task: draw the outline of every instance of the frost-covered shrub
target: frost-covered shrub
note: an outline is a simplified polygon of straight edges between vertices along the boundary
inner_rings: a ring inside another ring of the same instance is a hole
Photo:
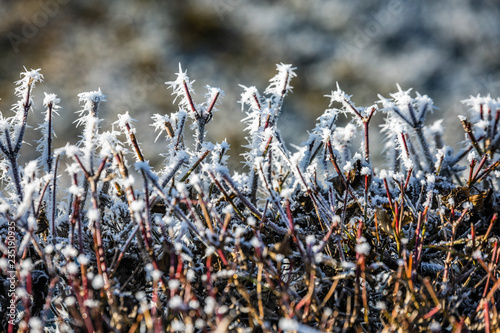
[[[39,159],[20,166],[19,159],[29,112],[33,107],[32,90],[43,78],[38,69],[22,73],[15,92],[20,101],[13,106],[13,117],[0,116],[0,143],[3,187],[0,202],[1,273],[0,310],[4,331],[99,331],[299,331],[303,332],[342,331],[494,330],[499,328],[496,306],[499,301],[497,202],[499,186],[500,100],[478,96],[464,101],[470,115],[460,117],[466,137],[457,153],[443,142],[443,122],[426,125],[426,114],[435,107],[428,96],[401,90],[367,107],[358,107],[339,86],[328,96],[332,102],[300,147],[288,147],[279,130],[279,118],[296,72],[292,66],[281,64],[262,95],[256,87],[242,87],[241,102],[247,129],[244,173],[231,172],[227,165],[230,144],[209,142],[205,135],[223,92],[211,86],[199,105],[194,98],[193,82],[180,67],[175,81],[167,82],[176,97],[178,112],[153,115],[153,125],[165,150],[163,167],[155,169],[148,162],[148,148],[138,142],[141,135],[128,111],[110,125],[98,117],[106,96],[99,90],[78,94],[82,106],[76,126],[83,128],[79,143],[53,149],[53,119],[60,101],[55,94],[44,94],[44,123],[40,125]],[[374,166],[370,150],[370,122],[379,112],[387,115],[384,126],[386,165]],[[335,124],[339,114],[353,119],[344,128]],[[192,124],[194,144],[185,139],[187,125]],[[361,136],[361,148],[351,146],[356,136]]]

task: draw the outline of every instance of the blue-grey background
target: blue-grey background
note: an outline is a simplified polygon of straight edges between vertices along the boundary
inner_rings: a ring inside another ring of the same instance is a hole
[[[432,97],[439,108],[434,117],[446,117],[447,139],[457,143],[463,136],[456,115],[466,111],[459,101],[477,93],[500,95],[500,5],[495,1],[435,1],[431,0],[415,1],[265,0],[182,0],[158,1],[118,0],[114,1],[72,0],[0,1],[0,109],[5,117],[15,99],[13,95],[14,83],[23,67],[41,68],[46,81],[36,87],[35,114],[30,115],[30,124],[35,127],[40,115],[43,92],[53,92],[61,96],[61,116],[55,120],[58,137],[55,145],[62,145],[67,141],[76,142],[79,131],[74,129],[75,111],[79,109],[77,93],[101,88],[110,100],[102,107],[103,126],[108,127],[116,118],[116,114],[128,111],[138,120],[138,136],[144,147],[146,157],[154,163],[160,161],[161,144],[150,145],[155,136],[152,128],[148,126],[152,114],[174,112],[176,108],[164,82],[174,79],[180,61],[192,79],[196,79],[197,101],[201,98],[207,84],[221,87],[226,93],[215,119],[208,127],[209,139],[219,141],[227,138],[232,147],[231,153],[236,161],[244,143],[240,121],[244,116],[237,101],[242,90],[237,84],[256,85],[262,92],[275,72],[275,63],[293,63],[297,68],[298,78],[293,80],[294,94],[287,98],[280,126],[285,138],[298,145],[328,104],[325,94],[329,94],[337,82],[353,99],[358,106],[371,105],[378,99],[377,94],[388,95],[396,90],[396,83]],[[375,155],[380,144],[372,127]],[[38,137],[32,133],[25,140],[31,144]],[[30,158],[34,145],[23,154],[24,159]]]

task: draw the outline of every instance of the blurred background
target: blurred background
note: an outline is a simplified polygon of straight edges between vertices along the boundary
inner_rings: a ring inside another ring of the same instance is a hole
[[[237,85],[256,86],[263,91],[274,74],[276,62],[290,63],[297,67],[298,77],[292,81],[295,93],[286,99],[279,127],[288,143],[300,144],[330,101],[323,96],[334,90],[337,80],[342,89],[351,94],[357,106],[369,106],[378,100],[377,93],[386,96],[396,91],[396,83],[432,97],[438,108],[433,118],[445,118],[448,140],[456,142],[464,138],[456,115],[466,111],[459,101],[479,93],[500,96],[500,5],[495,1],[441,1],[281,0],[172,0],[168,1],[126,0],[115,1],[74,0],[0,1],[0,109],[4,116],[10,115],[15,81],[24,68],[41,68],[46,81],[37,86],[35,94],[35,113],[29,117],[33,128],[41,119],[43,92],[54,92],[62,99],[60,116],[55,120],[57,135],[56,146],[77,142],[80,129],[75,129],[75,111],[80,110],[77,93],[101,88],[109,99],[101,108],[104,129],[116,120],[116,114],[128,111],[137,121],[137,135],[145,150],[146,158],[155,164],[162,160],[158,155],[164,148],[161,144],[151,145],[155,135],[150,125],[152,114],[175,112],[177,108],[164,82],[174,80],[180,62],[195,84],[197,102],[201,102],[207,84],[223,88],[225,95],[213,122],[208,125],[208,140],[221,142],[225,137],[231,145],[232,164],[238,165],[240,147],[244,142],[241,121],[245,116],[238,101],[242,89]],[[31,130],[26,142],[33,144],[37,137]],[[374,136],[378,128],[371,128]],[[380,124],[383,115],[377,117]],[[23,158],[31,158],[25,152]]]

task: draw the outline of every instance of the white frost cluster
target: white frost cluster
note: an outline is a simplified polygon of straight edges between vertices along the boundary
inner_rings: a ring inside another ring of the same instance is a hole
[[[101,102],[103,102],[107,101],[106,97],[102,92],[100,88],[96,91],[83,92],[79,94],[78,93],[79,101],[84,104],[83,110],[79,111],[81,115],[87,111],[92,112],[94,116],[97,116],[96,112],[98,107]]]

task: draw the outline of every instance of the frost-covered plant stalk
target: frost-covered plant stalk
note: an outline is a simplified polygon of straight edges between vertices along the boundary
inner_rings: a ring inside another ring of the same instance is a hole
[[[194,102],[195,85],[180,66],[176,80],[169,82],[179,107],[176,113],[153,115],[153,123],[165,156],[161,166],[150,166],[151,150],[140,142],[143,129],[131,118],[135,110],[121,110],[116,121],[98,119],[106,98],[100,90],[78,94],[83,106],[76,125],[84,127],[80,142],[53,149],[55,114],[61,101],[53,94],[45,94],[43,105],[45,116],[37,149],[41,157],[22,166],[18,164],[29,110],[33,108],[32,89],[42,78],[39,70],[23,72],[14,94],[21,100],[13,107],[14,117],[0,117],[1,164],[7,168],[0,198],[0,312],[3,331],[116,332],[294,331],[315,332],[338,331],[499,331],[497,305],[500,301],[498,230],[500,100],[479,96],[463,101],[470,114],[460,117],[466,136],[457,152],[444,141],[442,122],[426,125],[426,113],[434,108],[430,97],[401,90],[367,107],[357,107],[352,97],[338,87],[329,96],[331,106],[319,118],[304,144],[292,148],[281,137],[278,119],[287,109],[286,97],[291,91],[296,68],[279,63],[276,74],[261,95],[256,87],[243,87],[241,102],[247,124],[244,171],[238,172],[228,169],[229,142],[210,142],[205,130],[223,91],[210,87],[201,105]],[[378,109],[388,116],[382,128],[388,158],[379,166],[370,146]],[[341,113],[350,120],[342,127],[336,122]],[[194,143],[186,139],[189,124],[194,133]]]
[[[19,200],[23,200],[23,192],[21,186],[21,176],[17,161],[23,142],[27,121],[28,114],[32,107],[32,98],[31,93],[36,83],[43,80],[43,75],[39,74],[40,69],[21,72],[21,79],[16,82],[16,86],[15,94],[20,100],[12,106],[12,110],[15,114],[9,118],[0,117],[0,131],[2,132],[0,140],[0,149],[7,160],[9,164],[9,177],[14,187]]]
[[[54,157],[52,149],[52,142],[54,134],[53,129],[53,116],[54,114],[58,115],[58,112],[60,100],[55,94],[49,94],[45,93],[43,104],[46,109],[45,114],[44,123],[39,127],[42,137],[38,142],[37,150],[41,154],[39,161],[47,175],[46,180],[46,198],[47,198],[45,206],[49,223],[50,236],[53,244],[55,243],[56,234],[55,221],[56,209],[55,205],[56,201],[56,184],[57,180],[56,173],[58,157],[56,159],[56,165],[54,165]],[[43,207],[39,207],[40,210]]]

